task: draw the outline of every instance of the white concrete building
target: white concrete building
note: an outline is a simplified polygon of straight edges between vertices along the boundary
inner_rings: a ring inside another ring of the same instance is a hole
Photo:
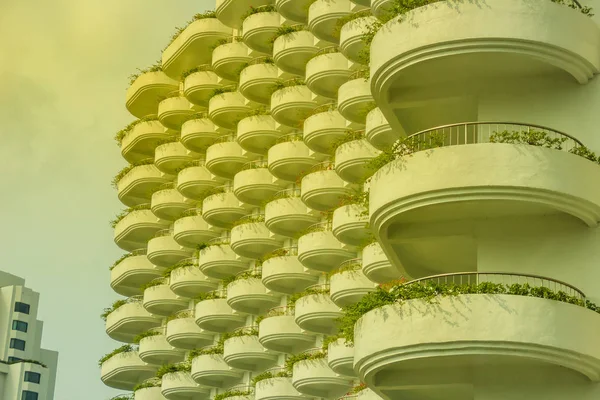
[[[600,172],[598,124],[600,55],[600,0],[418,0],[217,0],[215,11],[196,15],[163,51],[160,63],[132,77],[125,104],[136,120],[116,135],[122,155],[129,164],[114,179],[120,201],[128,208],[113,221],[115,243],[127,253],[111,267],[111,287],[123,297],[105,311],[107,335],[124,344],[100,360],[103,383],[125,392],[114,399],[157,400],[261,400],[323,398],[423,400],[596,399],[600,396],[600,306],[599,270]]]
[[[40,348],[43,328],[43,322],[36,318],[39,304],[39,293],[25,287],[25,279],[0,271],[0,399],[37,400],[50,400],[54,399],[54,393],[58,356],[58,352]]]

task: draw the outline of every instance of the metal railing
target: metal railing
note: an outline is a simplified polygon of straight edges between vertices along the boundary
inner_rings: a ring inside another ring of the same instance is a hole
[[[167,236],[172,236],[173,234],[173,230],[170,228],[166,228],[168,229],[162,229],[156,232],[154,236],[155,238]]]
[[[268,164],[267,160],[254,160],[256,161],[251,161],[246,163],[242,165],[241,171],[250,169],[261,168],[267,168]]]
[[[231,142],[235,142],[236,140],[236,138],[234,134],[227,134],[220,136],[214,140],[213,144],[224,143]]]
[[[349,76],[349,80],[352,80],[360,78],[366,78],[369,70],[367,69],[361,69],[354,72]]]
[[[303,133],[299,131],[298,132],[294,132],[281,136],[277,138],[275,144],[276,144],[295,141],[303,141]]]
[[[147,249],[145,248],[140,248],[135,250],[134,250],[130,252],[131,256],[147,255]]]
[[[313,57],[320,56],[318,55],[328,54],[332,53],[339,52],[339,46],[335,45],[330,45],[332,46],[327,46],[320,49],[315,53]]]
[[[208,246],[221,245],[230,244],[230,237],[218,237],[216,238],[210,239],[207,243]]]
[[[310,290],[323,291],[328,291],[330,290],[330,286],[329,283],[324,283],[326,284],[317,284],[309,286],[305,289],[308,291]],[[306,294],[309,295],[311,294]]]
[[[568,151],[575,147],[584,146],[579,140],[565,133],[539,125],[514,122],[482,121],[480,122],[468,122],[445,125],[421,131],[411,135],[406,139],[412,141],[416,147],[415,151],[419,151],[433,147],[441,147],[468,144],[489,143],[492,135],[507,131],[510,133],[515,132],[528,134],[534,132],[540,132],[545,134],[548,139],[562,139],[561,150]]]
[[[428,283],[443,284],[451,284],[459,286],[466,285],[477,285],[481,283],[488,283],[501,284],[509,286],[513,284],[527,284],[532,287],[543,287],[557,292],[561,291],[582,301],[586,301],[586,296],[582,291],[571,285],[562,281],[537,275],[525,274],[519,274],[503,272],[461,272],[457,273],[453,273],[436,275],[412,280],[403,284],[405,286]]]
[[[159,190],[164,190],[173,189],[176,187],[176,183],[174,182],[167,182],[165,183],[164,183],[159,186]]]
[[[301,197],[301,189],[297,188],[292,188],[294,189],[286,189],[276,192],[271,200],[272,201],[279,199],[286,198],[297,198]]]
[[[362,267],[362,258],[354,258],[343,262],[339,264],[337,270],[349,271],[353,271],[360,270]]]
[[[240,384],[240,385],[233,386],[227,389],[225,393],[229,392],[233,392],[234,394],[231,394],[231,396],[224,397],[226,398],[235,396],[239,396],[239,395],[234,393],[236,392],[246,392],[249,394],[253,394],[254,392],[254,388],[253,386]]]
[[[200,208],[194,207],[184,211],[181,215],[181,217],[196,216],[201,216],[202,213],[202,209]]]
[[[332,230],[332,221],[323,221],[316,223],[309,226],[306,230],[306,234],[316,232],[324,231],[328,231]]]
[[[265,318],[277,316],[294,316],[295,308],[292,304],[291,306],[280,306],[269,309],[265,315]]]
[[[334,168],[334,162],[330,160],[313,165],[308,171],[307,175],[311,173],[329,170],[333,170]]]
[[[263,56],[255,58],[247,63],[248,66],[253,65],[269,63],[273,60],[271,56]]]
[[[315,108],[310,112],[311,116],[314,115],[330,111],[333,111],[337,109],[337,102],[333,101],[334,102],[329,102],[321,105]]]
[[[258,331],[259,326],[254,324],[253,325],[249,325],[238,328],[233,330],[234,333],[253,334]]]
[[[263,214],[252,214],[243,216],[242,217],[235,221],[234,226],[236,226],[251,223],[255,223],[264,222],[265,220],[265,215]]]

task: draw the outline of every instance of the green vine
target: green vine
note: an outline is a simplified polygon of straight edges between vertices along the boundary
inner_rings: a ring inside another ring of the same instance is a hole
[[[257,7],[250,6],[250,10],[243,15],[242,15],[241,19],[242,21],[249,17],[249,16],[260,13],[264,13],[277,12],[275,5],[266,5]]]
[[[180,79],[183,81],[186,78],[191,75],[197,72],[200,72],[213,71],[212,66],[208,64],[204,65],[202,65],[194,67],[183,72]]]
[[[161,334],[160,332],[154,330],[150,330],[148,331],[142,332],[142,333],[135,336],[132,342],[135,344],[139,344],[142,339],[149,337],[157,336]]]
[[[284,370],[277,372],[267,371],[260,373],[253,377],[251,382],[254,387],[258,382],[259,382],[263,380],[280,377],[288,378],[291,377],[291,372],[286,370]]]
[[[194,267],[196,266],[193,260],[187,259],[179,262],[166,268],[163,272],[163,277],[170,277],[172,271],[174,271],[183,268]]]
[[[121,354],[137,351],[137,348],[129,344],[126,344],[116,349],[102,357],[99,361],[98,364],[100,366],[105,362],[114,356]]]
[[[101,315],[100,316],[103,321],[106,321],[109,314],[110,314],[114,311],[120,307],[125,304],[127,304],[127,300],[122,299],[114,302],[113,303],[110,308],[105,308]]]
[[[328,288],[318,287],[310,287],[299,293],[296,293],[290,296],[287,303],[288,307],[290,306],[294,306],[297,300],[298,300],[303,297],[311,295],[315,295],[324,294],[328,295],[329,294],[329,290]]]
[[[128,78],[129,82],[129,86],[131,86],[137,79],[137,78],[146,73],[162,71],[162,61],[158,60],[151,66],[143,69],[137,68],[137,72],[133,74],[131,74]]]
[[[226,398],[237,396],[248,396],[252,394],[252,391],[248,390],[228,390],[228,391],[218,394],[214,396],[213,400],[222,400]]]
[[[133,389],[133,393],[141,389],[147,388],[160,387],[161,385],[161,381],[156,379],[153,379],[146,381],[136,385]]]
[[[327,353],[319,351],[320,352],[306,352],[290,356],[286,359],[285,364],[286,369],[291,372],[295,363],[302,361],[307,360],[317,360],[325,358],[327,355]]]
[[[175,28],[175,32],[170,38],[170,40],[163,50],[163,51],[178,38],[183,31],[191,24],[196,21],[203,19],[216,18],[216,12],[208,10],[202,13],[195,14],[191,20],[186,22],[184,26]]]
[[[166,282],[165,278],[156,278],[158,279],[154,279],[141,286],[140,285],[140,290],[143,291],[147,290],[146,289],[162,285],[166,283]]]
[[[344,25],[348,23],[357,19],[372,16],[372,11],[369,9],[351,13],[338,19],[335,26],[334,31],[334,36],[338,38],[340,37],[341,30]]]
[[[305,81],[303,79],[299,78],[295,78],[289,80],[283,81],[279,81],[274,84],[273,87],[275,91],[290,87],[305,85]]]
[[[134,168],[139,166],[150,165],[154,164],[154,160],[152,159],[146,159],[129,165],[120,170],[111,181],[112,186],[116,189],[117,187],[118,182]]]
[[[178,364],[170,364],[162,365],[158,370],[156,376],[157,378],[161,378],[165,375],[170,373],[185,372],[191,372],[191,364],[189,363],[180,363]]]
[[[150,210],[150,205],[148,204],[143,204],[137,206],[131,207],[122,211],[122,212],[115,216],[115,218],[111,221],[110,222],[110,227],[115,228],[118,223],[124,218],[131,213],[135,211],[146,210]]]
[[[122,144],[122,142],[124,138],[128,133],[132,131],[134,127],[143,122],[157,121],[159,119],[155,116],[148,116],[134,121],[127,125],[127,126],[116,133],[114,139],[120,147]]]
[[[276,39],[282,36],[289,35],[298,32],[306,30],[305,26],[299,25],[283,25],[278,28],[275,34],[271,39],[271,43],[275,43]]]

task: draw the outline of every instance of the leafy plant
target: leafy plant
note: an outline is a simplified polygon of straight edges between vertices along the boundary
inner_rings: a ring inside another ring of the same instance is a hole
[[[183,372],[191,372],[191,365],[188,361],[183,363],[162,365],[158,370],[156,376],[157,378],[161,378],[165,375],[170,373]]]
[[[139,344],[142,339],[149,337],[157,336],[161,334],[161,333],[155,330],[150,330],[148,331],[142,332],[142,333],[135,336],[132,342],[135,344]]]
[[[103,321],[107,320],[108,315],[120,307],[125,304],[127,304],[127,300],[121,299],[114,302],[113,303],[110,308],[105,308],[101,315],[100,316]]]
[[[212,18],[216,18],[216,12],[207,10],[203,13],[199,13],[195,14],[191,20],[186,22],[184,26],[175,28],[175,33],[171,37],[169,43],[165,47],[165,49],[179,37],[180,35],[189,25],[198,20]]]
[[[137,68],[137,72],[133,74],[131,74],[128,78],[129,82],[129,86],[130,86],[134,83],[137,78],[146,73],[162,71],[162,62],[163,61],[159,60],[149,67],[142,69]]]
[[[234,92],[236,89],[237,88],[233,86],[229,86],[227,87],[223,87],[214,89],[209,96],[209,99],[215,96],[227,93]]]
[[[225,287],[231,283],[240,280],[242,280],[254,278],[261,278],[261,272],[260,268],[253,268],[251,269],[243,272],[237,275],[232,276],[222,280],[222,284],[224,288]]]
[[[271,39],[271,43],[275,43],[276,39],[282,36],[291,34],[302,31],[306,29],[305,26],[301,25],[281,25],[277,30],[275,34]]]
[[[130,257],[136,255],[133,253],[128,253],[124,254],[112,264],[109,268],[111,271],[120,263],[124,260]]]
[[[360,191],[355,191],[349,194],[342,196],[340,200],[339,207],[350,205],[357,205],[363,208],[363,211],[358,215],[362,217],[364,216],[368,216],[369,210],[369,196],[370,192],[367,190]],[[373,243],[372,242],[366,243],[368,244]]]
[[[188,361],[192,361],[195,358],[202,355],[217,355],[221,354],[222,356],[224,349],[223,350],[223,345],[222,343],[218,343],[218,344],[212,346],[206,347],[199,349],[194,349],[189,352],[188,357]]]
[[[345,135],[337,139],[332,143],[331,148],[331,153],[335,153],[338,147],[339,147],[343,144],[354,141],[363,139],[365,136],[365,130],[347,130]]]
[[[322,347],[321,347],[323,352],[326,353],[328,352],[328,348],[329,344],[330,344],[337,341],[341,337],[338,333],[338,335],[334,335],[328,336],[324,338],[322,343]]]
[[[263,380],[280,377],[283,377],[287,378],[291,377],[291,372],[286,370],[283,370],[278,372],[268,371],[263,372],[253,377],[251,382],[254,387],[258,382],[259,382]]]
[[[189,76],[197,72],[212,71],[214,70],[210,64],[203,64],[205,65],[200,65],[187,70],[183,72],[180,78],[182,81]]]
[[[305,85],[305,81],[303,79],[299,78],[295,78],[289,80],[276,82],[273,86],[275,90],[280,90],[289,87],[297,86],[301,85]]]
[[[125,344],[102,357],[99,361],[98,365],[100,366],[109,359],[116,355],[121,354],[137,351],[137,348],[129,344]]]
[[[146,289],[161,285],[165,284],[168,281],[164,278],[156,278],[145,284],[140,287],[140,290],[145,291]]]
[[[123,395],[118,395],[114,397],[113,397],[109,400],[134,400],[134,395],[132,394],[127,394]]]
[[[163,272],[163,277],[169,277],[171,274],[171,272],[182,268],[195,267],[196,265],[192,259],[186,259],[177,263],[166,268]]]
[[[329,295],[329,289],[328,285],[321,285],[317,286],[310,287],[301,292],[293,294],[289,297],[287,302],[288,306],[293,306],[296,302],[298,300],[303,297],[311,295],[325,294]]]
[[[309,351],[289,356],[285,362],[285,367],[290,373],[293,369],[294,364],[301,361],[308,360],[316,360],[325,358],[328,354],[321,351]]]
[[[337,20],[336,25],[334,29],[334,36],[339,38],[341,31],[342,27],[346,24],[357,19],[371,16],[372,14],[371,9],[363,10],[357,12],[351,13],[342,17]]]
[[[194,298],[195,302],[199,302],[207,300],[219,299],[224,298],[222,294],[219,293],[219,291],[213,291],[209,292],[201,293],[195,297]]]
[[[410,155],[416,152],[443,146],[444,142],[444,137],[439,134],[431,134],[426,140],[419,136],[411,136],[400,139],[393,144],[391,148],[381,153],[376,157],[370,160],[367,165],[370,170],[377,171],[382,167],[393,161]]]
[[[252,390],[228,390],[228,391],[218,394],[214,396],[213,400],[222,400],[226,398],[237,396],[247,396],[252,394]]]
[[[116,189],[117,187],[118,182],[133,169],[136,167],[141,166],[154,164],[154,160],[152,159],[146,159],[141,161],[140,161],[129,165],[120,170],[111,181],[112,186]]]
[[[245,217],[239,219],[234,222],[233,225],[234,227],[246,224],[264,222],[265,218],[264,214],[256,214],[254,215],[249,215]]]
[[[157,121],[159,119],[155,116],[147,116],[140,119],[134,121],[127,125],[127,126],[116,133],[114,138],[118,145],[121,146],[123,140],[128,133],[132,131],[134,127],[143,122]]]
[[[276,5],[266,5],[257,7],[250,6],[250,10],[243,15],[242,15],[241,19],[242,21],[246,19],[248,17],[255,14],[261,13],[276,12],[277,10],[275,6]]]
[[[150,210],[150,204],[143,204],[137,206],[131,207],[122,211],[122,212],[115,216],[115,218],[111,221],[110,222],[110,227],[115,228],[118,223],[124,218],[131,213],[135,211],[146,210]]]
[[[146,388],[159,387],[161,386],[161,381],[157,379],[150,379],[148,380],[136,385],[133,389],[134,392],[138,391],[138,390]]]

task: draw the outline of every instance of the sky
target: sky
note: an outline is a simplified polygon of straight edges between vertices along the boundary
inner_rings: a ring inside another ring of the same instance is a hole
[[[59,351],[59,360],[55,400],[80,400],[83,392],[88,400],[105,400],[121,392],[106,387],[101,383],[98,359],[121,344],[107,337],[99,313],[120,297],[110,289],[109,267],[123,252],[114,243],[109,221],[123,208],[110,184],[111,179],[125,163],[113,138],[115,133],[134,119],[126,110],[124,104],[129,75],[160,58],[160,52],[177,26],[181,26],[196,13],[214,8],[214,0],[0,0],[0,169],[2,184],[0,190],[0,269],[25,278],[27,286],[40,293],[39,319],[44,321],[42,347]]]

